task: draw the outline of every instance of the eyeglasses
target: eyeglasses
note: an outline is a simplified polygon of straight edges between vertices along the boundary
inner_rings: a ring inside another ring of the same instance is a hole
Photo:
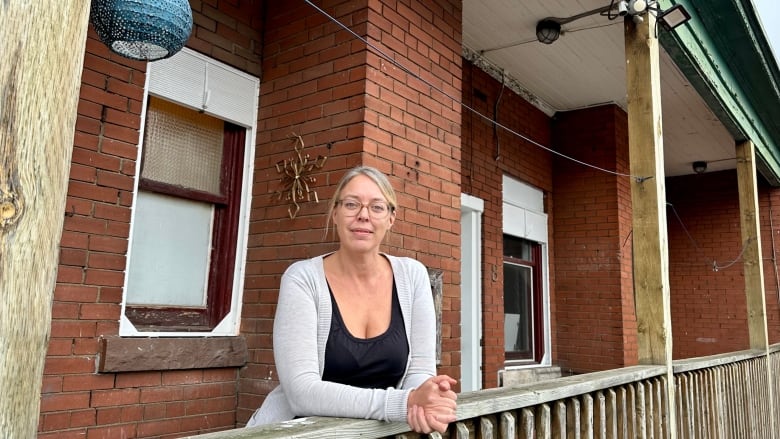
[[[363,208],[366,207],[370,217],[374,219],[384,219],[395,209],[385,201],[373,201],[368,204],[364,204],[355,199],[350,198],[346,198],[338,201],[338,204],[342,206],[345,211],[345,215],[350,217],[358,215]]]

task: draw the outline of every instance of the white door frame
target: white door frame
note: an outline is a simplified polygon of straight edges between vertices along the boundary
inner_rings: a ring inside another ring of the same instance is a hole
[[[482,389],[482,309],[481,305],[482,295],[482,284],[481,280],[482,266],[481,252],[482,248],[482,214],[484,210],[484,200],[465,194],[461,194],[461,391],[474,391]]]

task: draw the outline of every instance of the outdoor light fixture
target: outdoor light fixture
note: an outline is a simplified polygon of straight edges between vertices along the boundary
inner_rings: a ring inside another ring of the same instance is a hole
[[[558,22],[550,19],[546,19],[538,22],[536,29],[536,34],[538,41],[547,44],[551,44],[559,38],[561,31],[561,24]]]
[[[547,44],[551,44],[558,39],[561,33],[561,26],[584,17],[608,11],[611,9],[611,5],[584,12],[573,16],[564,18],[550,17],[541,20],[537,23],[536,30],[536,34],[538,41]]]
[[[539,42],[546,44],[551,44],[559,38],[562,32],[561,26],[584,17],[600,13],[609,17],[610,20],[620,17],[631,17],[636,24],[643,22],[643,15],[649,12],[656,14],[657,18],[667,30],[671,31],[691,18],[689,14],[681,4],[677,4],[664,11],[659,10],[658,1],[634,0],[620,0],[603,7],[584,12],[570,17],[561,18],[555,17],[547,17],[538,22],[536,28],[536,35]],[[614,9],[615,14],[611,15]]]
[[[705,161],[694,161],[692,164],[692,168],[695,173],[697,174],[701,174],[705,172],[707,168],[707,162]]]
[[[101,41],[115,53],[131,59],[152,61],[170,57],[182,49],[191,34],[193,22],[192,13],[188,0],[91,0],[90,20]]]
[[[690,20],[691,16],[681,4],[677,4],[658,14],[658,19],[667,31],[671,31],[680,25]]]

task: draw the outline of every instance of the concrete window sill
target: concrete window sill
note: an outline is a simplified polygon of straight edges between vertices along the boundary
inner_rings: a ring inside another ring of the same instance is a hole
[[[233,367],[239,367],[246,364],[248,356],[246,342],[243,337],[205,337],[201,338],[183,337],[169,337],[147,338],[110,336],[101,338],[98,365],[98,372],[112,373],[117,372],[194,369]]]

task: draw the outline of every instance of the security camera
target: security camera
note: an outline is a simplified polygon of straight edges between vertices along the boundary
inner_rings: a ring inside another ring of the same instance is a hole
[[[617,7],[618,11],[618,15],[623,16],[624,16],[628,14],[628,5],[626,1],[622,0],[618,2]]]

